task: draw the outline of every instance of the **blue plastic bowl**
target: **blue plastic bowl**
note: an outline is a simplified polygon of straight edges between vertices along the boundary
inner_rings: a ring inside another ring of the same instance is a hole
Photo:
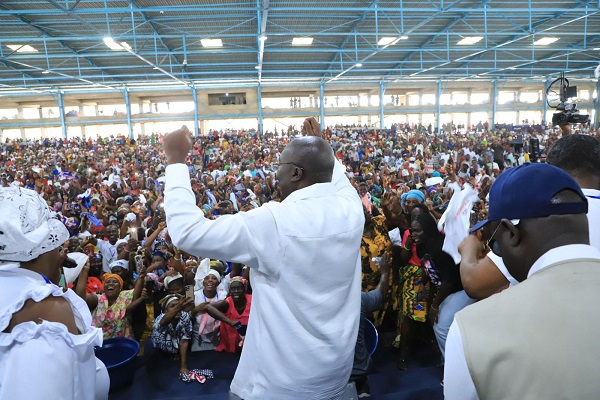
[[[140,344],[135,340],[127,338],[111,338],[104,340],[102,347],[95,347],[95,355],[104,363],[107,368],[110,379],[110,391],[116,390],[129,384],[133,381],[135,370],[136,357],[140,349]]]

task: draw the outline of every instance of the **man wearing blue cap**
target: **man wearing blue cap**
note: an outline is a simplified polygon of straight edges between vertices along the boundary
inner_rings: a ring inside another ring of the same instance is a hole
[[[596,335],[600,327],[596,305],[598,286],[600,282],[600,252],[589,245],[589,232],[586,217],[588,206],[586,198],[573,178],[561,169],[545,164],[526,164],[507,171],[500,175],[490,190],[489,218],[480,225],[490,224],[492,233],[491,248],[502,257],[509,272],[520,284],[457,312],[446,342],[445,386],[444,391],[446,399],[513,399],[596,398],[600,390],[600,381],[597,377],[600,346]],[[563,318],[576,312],[579,318]]]

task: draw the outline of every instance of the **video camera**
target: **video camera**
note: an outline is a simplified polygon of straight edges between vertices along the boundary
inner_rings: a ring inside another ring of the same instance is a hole
[[[552,126],[582,123],[587,123],[589,120],[589,116],[581,114],[577,108],[575,100],[577,96],[577,86],[569,86],[569,81],[565,77],[563,71],[560,77],[555,80],[551,83],[546,91],[548,107],[549,106],[561,112],[554,113],[552,117]],[[555,106],[551,106],[549,102],[550,93],[557,93],[551,88],[559,82],[559,96],[560,102]]]

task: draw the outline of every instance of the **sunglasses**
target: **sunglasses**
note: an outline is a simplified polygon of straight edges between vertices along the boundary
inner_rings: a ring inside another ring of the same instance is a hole
[[[500,246],[495,238],[495,236],[498,231],[498,230],[502,224],[500,222],[496,228],[489,239],[488,240],[486,244],[486,247],[491,249],[492,252],[499,257],[502,257]],[[514,226],[518,226],[519,222],[518,218],[517,220],[511,220],[511,222]]]

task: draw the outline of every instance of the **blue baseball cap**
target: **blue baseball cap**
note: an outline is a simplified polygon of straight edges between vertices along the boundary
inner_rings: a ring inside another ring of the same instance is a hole
[[[562,169],[545,163],[527,163],[508,170],[499,175],[492,186],[489,195],[489,205],[488,219],[479,222],[472,228],[472,232],[479,230],[489,222],[505,219],[515,220],[547,217],[551,215],[578,214],[585,214],[588,210],[587,200],[576,181]],[[571,190],[575,192],[581,197],[582,201],[573,203],[552,203],[551,199],[564,190]]]

